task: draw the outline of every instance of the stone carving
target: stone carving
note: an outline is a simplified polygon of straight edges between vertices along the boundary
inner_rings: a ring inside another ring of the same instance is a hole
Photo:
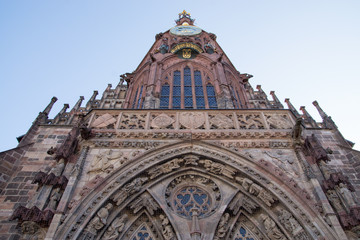
[[[261,213],[260,217],[263,222],[266,233],[268,237],[272,240],[287,240],[287,239],[281,231],[276,224],[268,215],[262,214]]]
[[[308,155],[310,155],[312,159],[312,162],[310,163],[315,163],[320,161],[321,160],[327,162],[331,159],[328,158],[326,150],[323,148],[318,140],[313,133],[312,136],[310,136],[306,137],[304,145],[304,147]]]
[[[106,154],[102,153],[99,153],[99,154],[95,156],[95,158],[91,164],[90,169],[89,171],[88,169],[88,173],[93,173],[104,172],[109,173],[114,169],[114,165],[110,162],[119,159],[124,155],[122,154],[124,153],[120,152],[117,154],[113,155],[113,153],[111,149],[105,152],[107,152]],[[122,158],[122,161],[120,161],[121,165],[124,161]]]
[[[159,217],[161,221],[162,229],[162,234],[165,240],[172,240],[176,239],[174,232],[167,217],[162,214]]]
[[[143,185],[148,179],[147,177],[140,177],[127,184],[111,198],[113,199],[111,200],[115,201],[117,206],[119,206],[128,196],[140,191]]]
[[[56,176],[60,176],[65,166],[64,159],[60,159],[58,163],[51,169],[49,173],[53,173]]]
[[[356,206],[356,203],[353,196],[351,192],[345,184],[341,183],[340,183],[338,187],[338,191],[340,194],[342,198],[347,205],[347,206],[351,207]]]
[[[178,165],[184,161],[185,160],[177,158],[172,160],[171,161],[166,163],[159,166],[156,166],[148,171],[149,176],[150,174],[150,179],[153,179],[160,175],[168,173],[176,169],[180,168],[180,165]]]
[[[293,125],[287,115],[283,114],[282,115],[278,114],[265,114],[266,120],[269,125],[270,129],[292,129],[293,127]]]
[[[109,214],[109,210],[111,210],[113,206],[111,203],[109,203],[104,207],[102,208],[97,212],[95,217],[93,217],[93,218],[88,225],[85,230],[89,233],[96,235],[98,231],[104,227],[106,225]]]
[[[201,127],[205,124],[205,118],[204,113],[190,112],[181,112],[179,116],[179,121],[182,126],[188,129],[197,129]]]
[[[137,114],[127,113],[123,113],[122,118],[121,116],[121,121],[119,125],[119,129],[145,129],[146,114]]]
[[[108,113],[105,114],[100,116],[96,118],[96,119],[91,125],[91,127],[98,128],[105,128],[112,129],[114,128],[114,124],[117,122],[116,115],[114,116]]]
[[[280,213],[278,216],[280,223],[282,223],[286,230],[290,232],[294,236],[299,234],[303,229],[299,223],[293,216],[291,213],[284,209],[282,209],[281,208]]]
[[[229,229],[229,223],[230,215],[229,213],[225,213],[221,218],[219,223],[218,226],[217,230],[215,234],[214,240],[226,239],[225,238],[227,233]]]
[[[83,139],[86,140],[90,139],[92,135],[92,129],[89,127],[88,127],[86,123],[81,123],[79,127],[80,129],[80,134]]]
[[[335,190],[328,190],[326,193],[327,196],[331,204],[335,210],[336,212],[340,213],[345,211],[343,207],[340,199]]]
[[[75,152],[77,148],[78,144],[78,140],[77,138],[79,134],[79,128],[77,127],[73,127],[71,131],[69,132],[67,137],[58,149],[56,150],[55,157],[56,160],[65,159],[63,160],[68,161],[69,157],[73,155]]]
[[[23,206],[18,206],[14,211],[12,215],[9,219],[11,221],[17,219],[19,223],[24,223],[22,222],[29,221],[34,222],[38,224],[43,227],[47,227],[49,226],[54,215],[53,211],[47,209],[42,211],[38,208],[34,206],[30,209]]]
[[[106,239],[110,240],[117,239],[119,235],[124,229],[128,216],[129,215],[125,214],[120,217],[116,218],[111,224],[106,231],[103,236]]]
[[[162,113],[154,118],[153,119],[151,123],[151,128],[156,129],[174,129],[173,123],[176,121],[171,117],[166,114]]]
[[[37,223],[30,221],[24,221],[21,225],[21,232],[25,235],[24,237],[23,235],[24,239],[31,240],[42,240],[44,239],[46,234],[46,230],[45,229],[40,227]]]
[[[219,113],[219,114],[214,115],[216,116],[209,115],[210,129],[234,129],[234,124],[232,119],[232,115],[224,115]]]
[[[240,129],[264,129],[264,123],[259,114],[239,114],[241,115],[237,115],[238,120]]]
[[[58,202],[59,202],[62,195],[61,191],[60,193],[60,188],[55,188],[51,194],[50,199],[48,206],[48,208],[54,210],[55,212]]]
[[[238,193],[229,205],[229,209],[232,211],[233,215],[237,215],[241,208],[245,209],[248,213],[253,214],[259,207],[260,206],[249,198],[240,193]]]
[[[260,199],[268,206],[271,207],[273,203],[275,203],[277,200],[273,195],[266,190],[260,186],[256,184],[251,180],[247,178],[235,177],[236,181],[239,182],[244,189],[251,194],[258,197]]]
[[[55,187],[55,188],[60,186],[61,190],[65,190],[68,180],[65,176],[57,176],[53,173],[47,174],[41,171],[40,171],[36,173],[32,182],[33,184],[35,183],[39,184],[39,186],[47,185],[51,185]]]
[[[195,155],[193,155],[189,154],[191,155],[186,155],[184,158],[185,162],[185,166],[190,165],[196,166],[198,165],[199,157]]]
[[[218,163],[215,162],[211,160],[207,160],[207,159],[205,160],[200,160],[199,163],[203,164],[206,170],[215,174],[221,175],[221,174],[230,178],[234,178],[233,175],[235,175],[236,171],[236,170],[228,166]]]
[[[155,200],[148,194],[143,194],[143,195],[131,202],[129,206],[132,210],[133,209],[134,214],[138,213],[141,209],[145,208],[149,213],[150,215],[154,215],[154,212],[159,209],[159,207]]]

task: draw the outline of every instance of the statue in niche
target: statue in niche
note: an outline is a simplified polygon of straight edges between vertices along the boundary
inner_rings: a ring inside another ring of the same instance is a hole
[[[111,161],[121,158],[123,155],[122,151],[121,153],[120,151],[119,154],[113,156],[112,154],[112,150],[111,149],[107,151],[107,154],[101,153],[95,156],[95,160],[92,163],[88,172],[88,173],[97,172],[107,172],[107,173],[111,172],[114,168],[114,167],[111,163]]]
[[[50,198],[49,205],[48,203],[48,208],[54,210],[55,212],[58,202],[59,202],[62,195],[60,192],[60,188],[55,188],[52,192]]]
[[[338,195],[337,194],[335,190],[328,190],[326,193],[327,196],[331,204],[335,210],[339,213],[344,211],[344,209]]]
[[[320,160],[319,162],[319,166],[323,174],[325,179],[329,179],[330,177],[331,171],[324,160]]]
[[[215,235],[214,240],[224,239],[228,230],[229,226],[228,224],[230,217],[229,213],[226,213],[221,217],[216,234],[216,237]]]
[[[99,210],[96,215],[90,222],[87,228],[85,229],[89,232],[95,235],[96,235],[96,233],[106,225],[108,216],[109,216],[109,210],[111,210],[113,206],[111,203],[108,203],[107,205]]]
[[[117,239],[120,233],[124,230],[125,224],[128,218],[128,216],[129,215],[125,214],[124,215],[115,219],[108,228],[103,237],[106,239],[112,240],[113,239]]]
[[[60,176],[65,166],[64,159],[60,159],[58,163],[50,170],[49,174],[52,173],[56,176]]]
[[[355,203],[353,196],[351,192],[344,183],[340,183],[338,187],[337,186],[338,191],[341,195],[342,198],[349,207],[351,207],[356,205],[356,201]]]
[[[264,226],[266,232],[268,237],[272,240],[287,240],[287,239],[277,226],[275,222],[267,215],[263,214],[261,214],[260,217],[262,219]]]
[[[167,217],[162,214],[159,216],[161,221],[162,227],[162,234],[165,240],[171,240],[176,239],[174,233]]]

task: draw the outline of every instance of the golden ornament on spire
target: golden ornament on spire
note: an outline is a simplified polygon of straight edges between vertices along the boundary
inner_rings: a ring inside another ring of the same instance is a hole
[[[190,18],[191,14],[187,12],[184,10],[180,13],[179,12],[179,17],[183,16],[184,18],[186,16]]]

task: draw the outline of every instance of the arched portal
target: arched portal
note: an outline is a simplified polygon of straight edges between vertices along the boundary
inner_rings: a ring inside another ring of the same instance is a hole
[[[252,160],[219,147],[201,142],[180,142],[150,151],[112,173],[78,205],[73,214],[67,218],[57,232],[56,239],[131,239],[163,239],[247,239],[308,239],[336,239],[334,234],[313,208],[314,203],[311,199],[307,199],[303,191],[291,189],[290,185],[284,182]]]

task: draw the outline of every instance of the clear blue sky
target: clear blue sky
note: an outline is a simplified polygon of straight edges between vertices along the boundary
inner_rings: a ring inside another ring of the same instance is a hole
[[[303,104],[316,120],[321,120],[311,102],[316,99],[326,112],[331,115],[346,138],[357,143],[355,149],[360,149],[360,115],[359,111],[360,95],[360,1],[307,0],[301,1],[236,0],[232,1],[114,1],[110,0],[102,1],[81,0],[73,1],[35,1],[0,0],[0,99],[1,103],[0,138],[0,152],[17,146],[16,137],[25,133],[39,112],[43,110],[53,95],[59,98],[51,114],[52,118],[67,102],[72,107],[81,95],[85,96],[85,104],[94,90],[103,91],[110,82],[114,87],[118,83],[120,74],[133,71],[138,65],[153,43],[157,33],[166,31],[173,26],[178,13],[185,9],[196,19],[196,25],[209,32],[213,32],[218,36],[217,40],[238,70],[255,75],[251,80],[253,87],[260,83],[267,94],[271,90],[275,90],[281,102],[288,96],[297,109]]]

